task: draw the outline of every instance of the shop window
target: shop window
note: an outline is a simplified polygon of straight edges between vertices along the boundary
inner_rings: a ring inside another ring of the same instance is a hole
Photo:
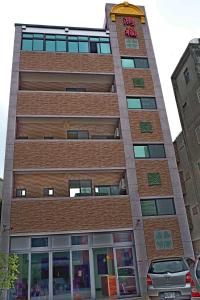
[[[30,298],[31,300],[38,299],[48,299],[49,293],[49,253],[32,253],[31,256],[31,281],[30,294]]]
[[[16,189],[16,197],[26,197],[27,191],[26,193],[26,189]]]
[[[43,237],[45,238],[32,238],[31,241],[31,247],[48,247],[48,237]]]
[[[54,196],[54,189],[52,188],[44,188],[43,191],[43,195],[46,196]]]
[[[140,129],[141,133],[152,133],[153,131],[152,123],[150,122],[140,122]]]
[[[160,173],[149,173],[147,174],[148,180],[148,182],[149,186],[160,185],[161,183]]]
[[[188,84],[190,80],[190,74],[188,68],[186,68],[183,74],[184,76],[184,77],[186,84]]]
[[[148,69],[149,67],[148,59],[146,58],[121,58],[122,66],[124,68],[135,68],[144,69]]]
[[[88,235],[73,235],[75,236],[71,236],[71,244],[74,245],[87,245],[88,243]]]
[[[120,191],[119,186],[95,186],[95,196],[100,196],[119,195],[120,193]]]
[[[164,145],[162,144],[149,144],[145,145],[137,145],[133,146],[134,154],[135,158],[164,158],[166,157],[165,152]]]
[[[142,215],[145,216],[168,215],[172,215],[176,214],[175,210],[174,201],[172,198],[159,198],[157,199],[142,199],[141,202]]]
[[[134,87],[138,87],[143,88],[144,86],[144,79],[142,78],[133,78],[133,83]]]
[[[126,48],[137,49],[139,49],[139,44],[138,39],[129,38],[125,38],[125,42]]]
[[[130,242],[132,241],[133,237],[133,235],[131,231],[123,231],[119,232],[114,232],[113,235],[113,239],[114,243]]]
[[[155,98],[149,97],[143,97],[139,98],[135,97],[127,97],[127,101],[128,109],[149,109],[149,110],[153,109],[153,110],[157,109],[156,102]]]
[[[67,138],[70,139],[89,139],[89,132],[84,130],[68,130],[67,133]]]
[[[88,196],[92,195],[92,181],[90,180],[70,180],[69,183],[70,198],[71,197]]]
[[[157,250],[164,250],[173,249],[173,247],[172,234],[170,230],[158,230],[154,231],[154,237],[155,245]]]

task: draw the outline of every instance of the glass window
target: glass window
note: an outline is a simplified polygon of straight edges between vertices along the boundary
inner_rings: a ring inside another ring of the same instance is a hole
[[[66,42],[64,41],[56,41],[56,51],[61,52],[66,52]]]
[[[174,200],[170,198],[165,198],[167,199],[162,198],[164,199],[157,199],[156,202],[158,215],[174,215],[175,213]]]
[[[96,186],[95,189],[95,195],[98,196],[114,195],[119,195],[120,193],[120,191],[119,186]]]
[[[132,232],[130,231],[123,231],[119,232],[114,232],[113,235],[113,239],[114,243],[129,242],[131,242],[133,238]]]
[[[128,108],[129,109],[141,109],[142,107],[141,108],[141,103],[140,98],[127,98]]]
[[[103,54],[110,54],[111,53],[110,44],[108,43],[100,43],[100,47],[102,55]]]
[[[66,35],[56,35],[56,39],[61,40],[66,40]]]
[[[37,39],[39,40],[34,39],[36,40],[33,40],[33,51],[43,51],[43,40]]]
[[[172,249],[173,247],[172,234],[170,230],[156,230],[155,232],[154,230],[154,235],[155,245],[157,250],[161,250]],[[175,261],[174,260],[174,264],[172,273],[177,272],[181,272],[182,268],[182,265],[179,264],[179,260],[178,263]],[[168,264],[168,268],[171,268],[172,266],[172,264],[170,264],[170,267]],[[167,267],[165,264],[165,268]],[[165,273],[165,271],[162,272]],[[181,266],[181,271],[180,269]],[[155,268],[154,269],[155,271]]]
[[[47,253],[32,253],[31,256],[31,280],[30,299],[33,300],[48,299],[44,296],[48,297],[49,293],[49,254]]]
[[[149,152],[148,145],[137,145],[139,146],[134,146],[134,152],[135,158],[148,158],[150,157]]]
[[[32,47],[33,41],[30,39],[23,39],[22,42],[22,50],[27,51],[32,51]]]
[[[44,34],[39,34],[35,33],[34,35],[33,33],[34,38],[38,38],[43,39],[44,38]]]
[[[47,40],[46,41],[46,51],[51,52],[55,52],[56,48],[55,47],[56,43],[55,45],[55,41]]]
[[[26,189],[16,189],[16,197],[26,197]]]
[[[54,196],[54,189],[52,188],[44,188],[43,191],[43,195],[46,196]]]
[[[9,300],[19,299],[28,300],[28,273],[29,261],[28,254],[18,254],[19,262],[19,268],[18,270],[19,272],[17,276],[18,277],[14,285],[14,288],[9,290]]]
[[[153,216],[157,215],[156,203],[155,200],[141,200],[141,205],[142,215],[145,216]]]
[[[67,250],[66,252],[57,252],[53,253],[53,296],[54,294],[53,300],[57,300],[61,299],[66,300],[70,300],[71,298],[71,290],[70,269],[70,254]]]
[[[44,237],[46,238],[32,238],[31,241],[31,247],[48,247],[48,237]]]
[[[135,68],[149,68],[148,59],[146,58],[134,58]]]
[[[68,42],[68,51],[71,52],[78,52],[78,42]]]
[[[100,41],[105,42],[109,42],[109,38],[105,37],[100,37],[100,39],[99,37]]]
[[[84,250],[80,251],[73,251],[72,254],[72,265],[73,287],[74,295],[79,295],[79,299],[90,299],[91,297],[90,276],[89,255],[89,251],[87,250]]]
[[[174,273],[186,271],[189,269],[182,259],[172,259],[170,260],[161,260],[153,262],[151,264],[149,268],[149,273],[152,274],[161,274]]]
[[[90,52],[89,51],[89,49],[88,42],[79,42],[79,52],[86,53]]]
[[[74,235],[76,236],[71,236],[71,244],[74,245],[87,245],[88,243],[88,235]]]
[[[80,36],[77,38],[81,41],[88,41],[88,37],[86,36]]]
[[[156,103],[155,98],[147,98],[143,97],[142,99],[141,97],[142,108],[145,109],[156,109],[157,107],[156,108]]]
[[[122,67],[125,68],[134,68],[135,67],[134,62],[134,60],[129,58],[123,58],[121,59],[122,61]]]
[[[166,215],[173,215],[177,212],[175,212],[174,201],[172,198],[161,198],[157,199],[145,199],[141,200],[141,204],[142,214],[144,216]]]
[[[55,39],[57,37],[54,35],[46,35],[46,39]]]
[[[25,33],[23,33],[23,38],[33,38],[33,34]]]
[[[153,145],[149,145],[149,149],[150,157],[153,158],[164,158],[166,157],[165,152],[164,145],[162,144],[157,144]]]
[[[89,133],[88,131],[80,130],[81,131],[73,130],[68,130],[67,133],[67,138],[70,139],[89,139]]]
[[[140,129],[141,133],[152,133],[153,131],[152,123],[150,122],[140,122]]]
[[[69,183],[70,197],[85,196],[91,195],[92,191],[92,181],[90,180],[70,180]]]
[[[99,42],[99,38],[97,37],[90,37],[90,41],[95,41]]]

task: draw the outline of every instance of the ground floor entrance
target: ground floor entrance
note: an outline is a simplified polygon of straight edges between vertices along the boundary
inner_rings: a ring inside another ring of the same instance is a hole
[[[14,252],[18,253],[20,261],[20,273],[14,289],[9,293],[9,300],[69,300],[73,299],[77,300],[86,299],[106,299],[123,297],[133,295],[137,296],[139,292],[138,287],[138,281],[134,247],[133,236],[130,231],[122,231],[124,232],[104,233],[100,233],[81,235],[66,236],[66,247],[58,247],[58,244],[64,244],[64,236],[56,237],[27,237],[26,246],[31,248],[22,254],[22,249]],[[18,248],[19,241],[15,237],[11,244],[12,248]]]

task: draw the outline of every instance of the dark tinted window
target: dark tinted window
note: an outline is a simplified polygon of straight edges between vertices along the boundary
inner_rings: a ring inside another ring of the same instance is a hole
[[[174,273],[186,271],[188,269],[186,265],[183,260],[165,260],[167,261],[162,261],[152,262],[149,269],[149,273],[155,274],[159,274]]]
[[[156,201],[158,215],[170,215],[175,213],[174,203],[173,199],[169,199],[171,198],[167,199],[161,199],[157,200],[157,203]]]
[[[32,238],[31,241],[31,247],[47,247],[48,245],[48,238],[46,237],[44,238]]]
[[[149,68],[148,59],[146,58],[136,58],[134,59],[135,67],[136,68]]]
[[[155,109],[157,108],[155,98],[141,98],[142,108],[145,109]]]
[[[154,144],[156,145],[149,145],[149,150],[151,159],[152,158],[165,158],[165,152],[164,145],[160,144],[162,145]]]

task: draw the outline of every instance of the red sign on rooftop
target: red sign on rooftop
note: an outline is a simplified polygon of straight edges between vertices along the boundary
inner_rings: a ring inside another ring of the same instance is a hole
[[[123,23],[126,27],[127,26],[125,30],[125,36],[135,38],[137,37],[137,33],[135,27],[135,19],[132,17],[124,17],[123,19]]]

